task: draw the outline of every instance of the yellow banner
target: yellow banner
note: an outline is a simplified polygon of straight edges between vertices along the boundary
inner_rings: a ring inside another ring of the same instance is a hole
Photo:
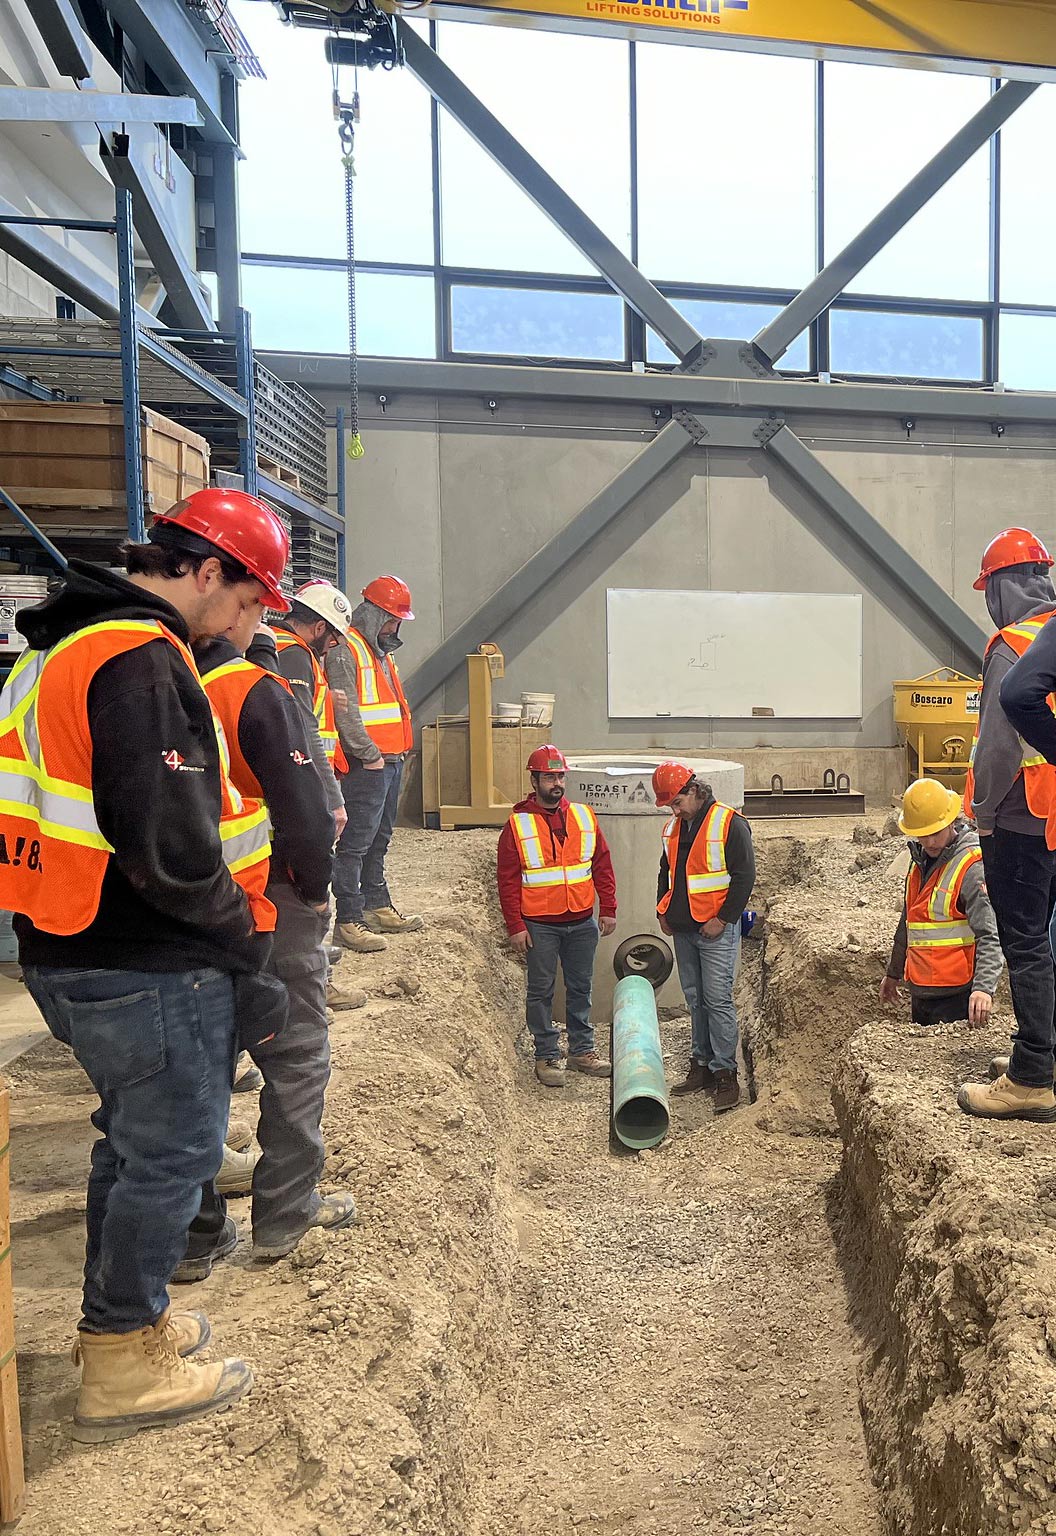
[[[566,23],[598,23],[635,31],[639,35],[654,30],[699,40],[754,43],[778,51],[838,52],[843,56],[893,55],[939,62],[959,61],[984,71],[994,65],[1025,66],[1029,75],[1056,69],[1056,0],[870,0],[456,0],[451,4],[440,2],[427,8],[438,17],[458,10],[467,16],[490,12],[542,26],[559,18]]]

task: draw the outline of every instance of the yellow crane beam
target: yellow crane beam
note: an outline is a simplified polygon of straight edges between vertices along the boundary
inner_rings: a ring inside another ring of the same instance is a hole
[[[432,0],[415,13],[450,19],[497,22],[528,27],[630,36],[643,40],[667,40],[866,62],[889,62],[1031,80],[1056,79],[1056,0],[841,0]],[[395,2],[385,8],[403,9]]]

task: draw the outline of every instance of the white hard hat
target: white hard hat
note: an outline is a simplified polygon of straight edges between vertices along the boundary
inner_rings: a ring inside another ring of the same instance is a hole
[[[331,583],[321,578],[306,583],[294,592],[294,601],[315,613],[341,634],[346,634],[352,623],[352,610],[350,602],[343,592]]]

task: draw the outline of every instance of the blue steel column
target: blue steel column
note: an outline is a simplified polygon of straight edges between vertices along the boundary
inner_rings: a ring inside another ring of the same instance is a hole
[[[346,532],[347,528],[346,485],[346,452],[345,413],[343,406],[338,406],[335,413],[336,489],[337,512],[342,524],[342,531],[337,534],[337,585],[343,592],[345,588],[346,572]]]
[[[139,362],[134,260],[134,236],[131,193],[126,188],[115,189],[117,255],[126,491],[128,535],[132,541],[140,542],[145,538],[142,450],[142,415],[140,401]]]
[[[257,494],[258,488],[255,429],[254,366],[251,338],[251,323],[249,311],[239,307],[236,319],[235,342],[238,393],[243,396],[247,404],[247,416],[240,426],[240,468],[243,479],[244,489],[251,494]]]

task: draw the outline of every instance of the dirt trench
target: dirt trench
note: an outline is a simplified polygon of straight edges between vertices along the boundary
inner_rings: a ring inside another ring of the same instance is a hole
[[[878,956],[890,935],[895,842],[852,844],[848,827],[827,838],[761,836],[759,897],[766,943],[747,942],[740,993],[757,1100],[715,1120],[706,1097],[675,1101],[672,1135],[656,1152],[616,1157],[608,1150],[606,1085],[575,1078],[560,1092],[535,1085],[523,1033],[523,976],[502,942],[492,883],[493,835],[400,833],[394,856],[395,884],[406,907],[426,913],[426,932],[341,969],[370,990],[367,1008],[338,1016],[327,1122],[329,1187],[353,1187],[362,1207],[358,1228],[308,1239],[290,1260],[262,1270],[240,1249],[203,1285],[181,1289],[177,1302],[209,1310],[218,1350],[243,1353],[258,1375],[254,1393],[228,1415],[104,1448],[77,1448],[64,1434],[77,1380],[67,1354],[76,1311],[90,1094],[73,1061],[53,1045],[26,1057],[13,1071],[16,1299],[33,1536],[83,1536],[100,1531],[332,1536],[505,1536],[582,1531],[639,1536],[742,1531],[758,1536],[879,1536],[884,1528],[858,1410],[858,1351],[833,1238],[840,1150],[827,1092],[834,1058],[875,993]],[[685,1063],[688,1020],[662,1025],[672,1077]]]

